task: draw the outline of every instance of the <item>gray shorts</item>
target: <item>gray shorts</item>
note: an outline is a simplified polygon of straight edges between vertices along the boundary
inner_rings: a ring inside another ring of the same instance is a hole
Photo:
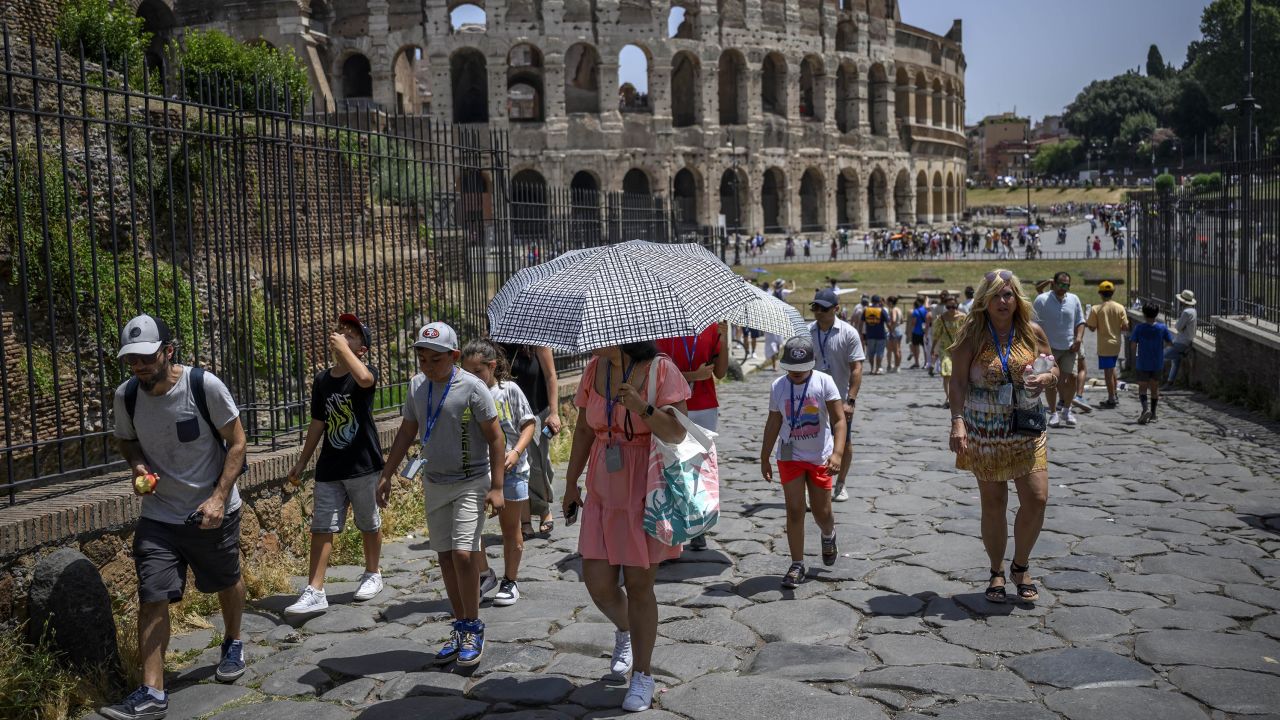
[[[1052,349],[1052,354],[1059,369],[1062,376],[1068,373],[1077,373],[1078,353],[1074,352],[1069,349],[1062,350]]]
[[[866,355],[869,359],[884,356],[886,347],[886,338],[869,338],[865,340]]]
[[[424,503],[431,551],[446,552],[456,550],[477,552],[481,551],[482,530],[485,520],[484,506],[486,493],[490,485],[486,477],[479,480],[471,480],[453,483],[424,483]]]
[[[348,502],[353,510],[355,524],[361,532],[369,533],[379,531],[381,518],[375,497],[381,472],[375,472],[361,477],[337,481],[316,482],[313,497],[313,514],[311,529],[312,533],[340,533],[345,525]]]

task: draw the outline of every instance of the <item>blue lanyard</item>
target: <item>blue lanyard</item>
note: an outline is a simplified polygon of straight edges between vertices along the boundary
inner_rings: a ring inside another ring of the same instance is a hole
[[[688,371],[692,371],[697,369],[694,364],[695,359],[697,352],[697,348],[699,336],[694,334],[693,339],[692,348],[690,348],[689,337],[682,337],[681,340],[684,347],[688,365]]]
[[[805,399],[807,395],[807,390],[812,379],[812,373],[807,377],[800,393],[798,405],[795,393],[795,383],[788,381],[790,385],[790,395],[789,404],[790,416],[788,421],[793,432],[800,423],[800,413],[803,408]]]
[[[1006,377],[1012,382],[1012,378],[1009,371],[1009,361],[1011,357],[1011,349],[1015,331],[1011,328],[1006,345],[1002,351],[995,329],[993,325],[989,320],[988,324],[998,356],[1002,364],[1002,367]]]
[[[438,420],[450,390],[456,372],[456,368],[452,368],[449,379],[445,387],[439,404],[433,413],[431,409],[434,387],[434,383],[428,380],[428,393],[426,403],[426,413],[427,419],[425,424],[425,428],[421,444],[426,445]]]
[[[611,384],[611,375],[612,363],[606,361],[606,396],[605,394],[608,433],[608,445],[612,447],[613,441],[614,409],[618,403],[614,399]],[[621,383],[626,383],[636,363],[632,362],[624,368],[623,375]]]
[[[827,360],[826,347],[827,341],[832,333],[836,331],[836,325],[833,323],[832,327],[824,335],[822,331],[815,322],[815,330],[818,334],[819,342],[818,346],[822,357],[824,370],[829,369],[829,364]]]

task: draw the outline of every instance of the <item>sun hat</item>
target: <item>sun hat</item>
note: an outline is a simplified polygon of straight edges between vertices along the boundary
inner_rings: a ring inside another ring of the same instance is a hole
[[[1193,291],[1188,289],[1184,289],[1177,295],[1177,299],[1184,304],[1190,306],[1196,305],[1196,299]]]

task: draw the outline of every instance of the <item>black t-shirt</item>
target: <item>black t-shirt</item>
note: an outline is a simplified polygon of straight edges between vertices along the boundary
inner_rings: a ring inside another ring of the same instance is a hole
[[[375,380],[374,386],[362,388],[349,373],[340,377],[334,377],[329,368],[317,374],[313,381],[311,409],[311,419],[323,421],[326,425],[320,455],[316,468],[317,482],[336,481],[355,478],[381,471],[385,465],[372,413],[372,403],[379,375],[376,369],[370,368]]]
[[[545,377],[535,349],[531,346],[511,345],[503,345],[503,350],[510,363],[512,379],[525,395],[534,413],[539,414],[549,406]]]

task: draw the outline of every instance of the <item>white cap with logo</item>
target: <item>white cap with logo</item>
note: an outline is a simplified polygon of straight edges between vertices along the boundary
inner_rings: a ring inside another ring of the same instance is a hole
[[[433,322],[422,327],[417,334],[414,344],[414,348],[421,347],[440,352],[451,352],[459,350],[457,335],[453,328],[444,322]]]
[[[121,332],[121,347],[116,358],[122,358],[126,355],[153,355],[166,343],[173,339],[169,327],[161,320],[145,314],[133,318],[124,327]]]

